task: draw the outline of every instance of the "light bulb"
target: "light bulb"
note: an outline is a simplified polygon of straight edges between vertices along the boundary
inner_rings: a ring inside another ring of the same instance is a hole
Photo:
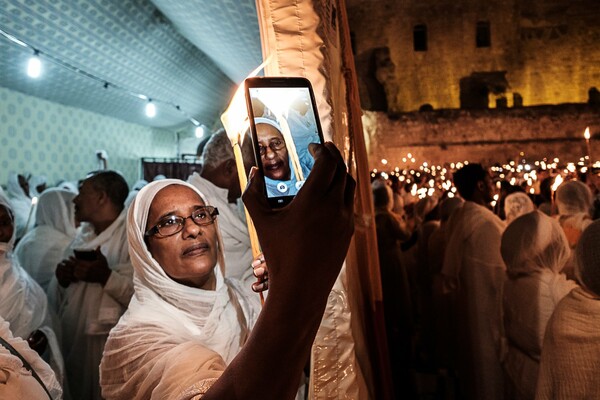
[[[204,134],[204,128],[200,125],[195,128],[195,134],[196,138],[201,138]]]
[[[27,69],[27,73],[29,77],[34,78],[38,78],[41,74],[41,62],[37,54],[38,53],[36,53],[29,59]]]
[[[146,115],[150,118],[154,118],[156,115],[156,108],[154,104],[150,101],[146,104],[145,111]]]

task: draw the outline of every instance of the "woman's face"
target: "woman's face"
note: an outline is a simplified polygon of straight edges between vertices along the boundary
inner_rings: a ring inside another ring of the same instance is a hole
[[[157,235],[150,236],[147,241],[149,251],[170,278],[183,285],[210,290],[215,288],[215,281],[214,268],[217,262],[217,240],[215,224],[198,226],[189,218],[184,221],[183,231],[167,237],[161,237]],[[151,204],[146,230],[150,229],[166,217],[173,216],[188,217],[197,209],[205,204],[197,193],[188,187],[180,185],[169,185],[158,192]]]
[[[290,175],[289,158],[285,142],[282,135],[275,127],[268,124],[260,123],[256,127],[261,156],[261,160],[265,176],[274,180],[290,180]]]
[[[8,211],[4,206],[0,206],[0,243],[8,243],[13,236],[14,226],[12,219]]]

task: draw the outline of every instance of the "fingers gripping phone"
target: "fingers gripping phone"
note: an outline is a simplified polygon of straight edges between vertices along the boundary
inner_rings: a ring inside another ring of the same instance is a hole
[[[314,164],[314,159],[309,150],[309,143],[324,143],[323,135],[318,115],[314,94],[310,83],[307,79],[299,77],[254,77],[245,80],[245,95],[256,162],[264,177],[267,199],[272,207],[281,207],[291,202],[306,180]]]

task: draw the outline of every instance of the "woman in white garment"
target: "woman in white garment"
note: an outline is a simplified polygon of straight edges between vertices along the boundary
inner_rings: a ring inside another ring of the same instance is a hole
[[[570,249],[566,238],[558,222],[537,210],[515,219],[507,228],[502,236],[501,249],[502,256],[507,268],[507,279],[504,284],[503,299],[503,311],[505,346],[505,352],[502,363],[507,379],[506,386],[511,399],[534,399],[540,359],[546,324],[559,301],[578,285],[569,279],[561,272],[570,256]]]
[[[73,204],[76,194],[66,190],[50,188],[46,190],[39,199],[36,211],[36,226],[23,237],[15,248],[15,253],[22,267],[40,284],[46,293],[48,286],[55,273],[56,266],[64,257],[64,252],[74,238],[76,233]]]
[[[28,183],[26,178],[22,175],[19,175],[15,173],[10,173],[7,184],[7,194],[11,207],[14,218],[16,233],[16,240],[20,239],[27,231],[27,226],[32,227],[34,226],[35,220],[34,215],[29,216],[31,212],[32,204],[32,200],[30,196]]]
[[[558,304],[547,325],[543,344],[536,395],[536,399],[600,399],[600,344],[600,221],[596,220],[584,230],[576,247],[576,259],[577,263],[576,274],[582,285],[573,290]]]
[[[128,238],[134,272],[135,293],[127,311],[109,335],[101,365],[102,395],[107,399],[133,399],[246,398],[279,399],[292,398],[296,393],[302,368],[306,361],[330,291],[346,253],[353,228],[352,210],[354,182],[348,175],[340,153],[331,143],[315,148],[316,164],[312,174],[294,201],[284,209],[270,210],[264,194],[263,177],[256,173],[244,195],[244,200],[255,223],[264,253],[269,260],[269,295],[255,326],[247,339],[248,331],[259,311],[258,296],[248,294],[236,282],[223,280],[223,258],[220,250],[215,209],[207,205],[196,188],[180,180],[162,180],[151,183],[142,189],[130,207],[128,215]],[[307,267],[319,274],[308,290],[304,283]],[[283,240],[280,232],[287,232]]]
[[[10,328],[13,334],[29,341],[33,349],[37,351],[52,367],[56,373],[58,380],[62,382],[64,368],[63,361],[55,334],[52,325],[47,305],[47,299],[43,290],[28,274],[19,264],[13,253],[13,247],[16,235],[12,213],[8,200],[4,196],[0,196],[0,317],[10,323]]]

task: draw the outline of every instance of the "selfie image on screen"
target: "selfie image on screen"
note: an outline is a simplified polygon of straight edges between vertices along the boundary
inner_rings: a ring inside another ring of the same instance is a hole
[[[267,193],[268,197],[294,196],[307,178],[314,164],[314,159],[309,151],[308,144],[320,142],[314,111],[311,106],[310,94],[307,88],[250,88],[250,93],[258,144],[258,156],[264,172]]]

